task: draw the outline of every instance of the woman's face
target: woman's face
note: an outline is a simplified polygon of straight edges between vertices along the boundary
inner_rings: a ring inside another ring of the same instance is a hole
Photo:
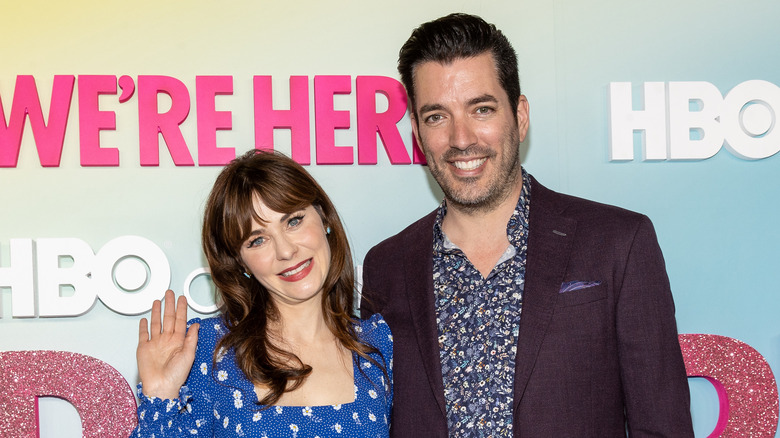
[[[259,217],[267,223],[258,223],[253,220],[250,237],[242,244],[240,254],[242,262],[250,274],[260,282],[271,293],[271,297],[279,304],[285,303],[291,305],[302,303],[320,296],[330,265],[330,250],[324,225],[316,209],[311,205],[301,210],[288,214],[270,210],[259,197],[255,197],[254,206]]]

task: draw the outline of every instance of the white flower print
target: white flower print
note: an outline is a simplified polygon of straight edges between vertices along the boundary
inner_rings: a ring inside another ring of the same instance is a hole
[[[340,410],[342,405],[341,404],[337,404],[332,406],[334,410]]]
[[[223,428],[227,428],[227,427],[229,423],[229,417],[225,416],[223,420]]]
[[[259,412],[257,412],[253,415],[252,420],[255,422],[259,421],[262,417],[262,414]]]
[[[376,416],[372,413],[369,413],[368,416],[369,419],[373,422],[377,421],[376,420]]]
[[[203,423],[201,419],[196,419],[195,423],[196,427],[200,428]]]
[[[276,406],[275,408],[276,414],[282,414],[283,412],[283,408],[280,406]]]
[[[334,430],[335,429],[337,433],[341,433],[342,429],[342,426],[338,423],[337,422],[334,426]]]
[[[237,434],[242,435],[243,435],[242,426],[239,422],[237,425],[235,430]]]
[[[240,409],[243,405],[242,397],[242,393],[238,390],[233,391],[234,404],[235,408]]]
[[[213,412],[216,419],[220,419],[221,418],[219,412],[215,409]]]
[[[206,363],[205,362],[200,364],[200,370],[203,375],[207,375],[208,371],[208,367]]]
[[[298,426],[295,424],[290,424],[290,426],[289,426],[292,432],[297,433],[299,430]]]
[[[359,416],[357,412],[353,412],[353,413],[352,417],[356,424],[361,424],[359,418]]]
[[[224,381],[228,378],[228,374],[226,371],[222,370],[221,369],[218,373],[218,377],[217,375],[219,381]]]
[[[139,415],[140,419],[142,420],[146,419],[145,418],[146,411],[144,409]]]
[[[391,334],[388,335],[388,339],[391,343],[395,340],[393,340],[393,335]]]
[[[369,396],[373,399],[376,399],[377,397],[377,392],[372,389],[368,391]]]
[[[354,327],[356,333],[362,333],[363,329],[361,328],[363,327],[357,326]]]
[[[175,400],[169,400],[166,407],[166,412],[170,412],[173,407],[177,404]]]
[[[311,408],[307,406],[302,409],[302,414],[305,416],[311,417],[313,412]]]
[[[159,412],[155,412],[153,417],[153,421],[157,421],[159,416]]]

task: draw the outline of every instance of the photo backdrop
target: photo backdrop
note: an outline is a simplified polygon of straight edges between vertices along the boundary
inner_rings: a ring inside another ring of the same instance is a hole
[[[64,3],[33,1],[4,2],[0,22],[0,94],[5,124],[0,124],[0,154],[4,160],[18,148],[18,160],[0,167],[0,331],[0,350],[62,350],[95,357],[116,368],[133,388],[138,381],[135,359],[138,320],[149,312],[133,312],[131,303],[149,302],[168,285],[180,294],[189,276],[205,265],[199,237],[203,204],[220,166],[201,164],[199,146],[237,155],[255,146],[255,76],[271,76],[274,109],[291,108],[291,76],[303,76],[310,131],[300,147],[311,152],[309,170],[332,197],[346,225],[357,265],[371,247],[436,207],[442,195],[423,165],[393,164],[379,135],[376,164],[358,163],[358,80],[373,77],[396,78],[397,51],[416,25],[454,11],[477,13],[503,30],[519,54],[522,91],[530,101],[531,134],[523,146],[524,167],[549,188],[645,213],[654,221],[674,292],[679,333],[717,334],[741,340],[757,350],[775,371],[780,369],[780,327],[777,323],[780,233],[777,223],[780,196],[777,118],[780,110],[775,83],[780,85],[779,33],[775,23],[780,4],[769,0],[620,2],[616,1],[420,1],[178,2],[108,2],[78,0]],[[33,77],[48,132],[56,138],[57,122],[63,126],[61,157],[57,165],[42,165],[40,147],[30,119],[16,138],[9,123],[20,77]],[[149,109],[141,103],[145,76],[176,79],[156,99],[160,114],[190,99],[180,125],[159,135],[159,165],[141,165],[148,153],[141,145]],[[41,437],[81,437],[78,413],[62,399],[43,398],[40,413]],[[718,418],[718,397],[707,380],[691,378],[692,410],[697,437],[709,436]],[[329,142],[351,158],[352,164],[317,164],[317,145]],[[18,280],[34,294],[33,316],[14,316],[29,299],[7,283],[31,269],[33,283]],[[114,151],[114,165],[82,165],[99,152],[81,150],[90,140]],[[80,100],[80,90],[101,86],[88,76],[115,77],[121,88],[92,94],[97,100]],[[205,308],[214,303],[206,276],[191,280],[192,298]],[[66,297],[95,303],[72,316],[42,316],[47,305],[67,314]],[[276,129],[272,138],[276,149],[291,154],[296,130]],[[395,125],[410,161],[413,157],[410,124],[406,116]],[[619,109],[611,83],[627,83],[632,110]],[[89,261],[94,271],[58,286],[49,284]],[[168,141],[184,146],[194,165],[181,165],[166,146]],[[212,84],[211,92],[197,77],[231,77],[231,93]],[[57,96],[57,76],[73,77],[72,97]],[[711,111],[709,124],[686,123],[685,111]],[[399,102],[393,93],[377,93],[377,114]],[[641,125],[641,110],[650,102],[661,103],[648,125]],[[620,146],[610,127],[627,132],[633,146]],[[97,265],[121,259],[122,263],[102,270],[109,283],[100,283]],[[115,307],[108,306],[110,284],[137,292],[114,293]],[[142,249],[160,263],[149,267],[147,257],[120,257]],[[741,123],[742,135],[719,131],[728,123]],[[165,279],[166,264],[171,279],[159,291],[145,286]],[[113,124],[89,108],[115,114]],[[123,97],[125,75],[135,93]],[[125,243],[115,241],[124,235],[143,238]],[[619,149],[631,159],[613,160]],[[179,142],[164,136],[179,130]],[[687,150],[689,159],[674,159]],[[67,111],[51,103],[69,104]],[[18,251],[11,243],[22,238]]]

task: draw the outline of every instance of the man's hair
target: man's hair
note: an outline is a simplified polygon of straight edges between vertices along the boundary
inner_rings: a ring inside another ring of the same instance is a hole
[[[454,13],[426,23],[416,28],[399,51],[398,70],[407,92],[412,113],[416,116],[415,103],[414,70],[418,64],[429,61],[450,64],[453,60],[473,57],[489,52],[493,55],[500,84],[508,96],[512,108],[516,108],[521,93],[516,53],[507,39],[501,31],[478,16],[460,13]]]

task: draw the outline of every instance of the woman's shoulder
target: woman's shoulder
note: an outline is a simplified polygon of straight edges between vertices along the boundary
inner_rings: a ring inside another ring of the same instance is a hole
[[[199,326],[198,334],[199,344],[206,343],[216,344],[216,342],[224,336],[229,331],[221,314],[207,318],[202,318],[196,317],[189,320],[187,324],[188,328],[197,322]]]
[[[355,325],[355,329],[361,340],[381,350],[386,350],[382,347],[392,347],[393,340],[391,331],[381,314],[377,313],[366,319],[358,320]]]

